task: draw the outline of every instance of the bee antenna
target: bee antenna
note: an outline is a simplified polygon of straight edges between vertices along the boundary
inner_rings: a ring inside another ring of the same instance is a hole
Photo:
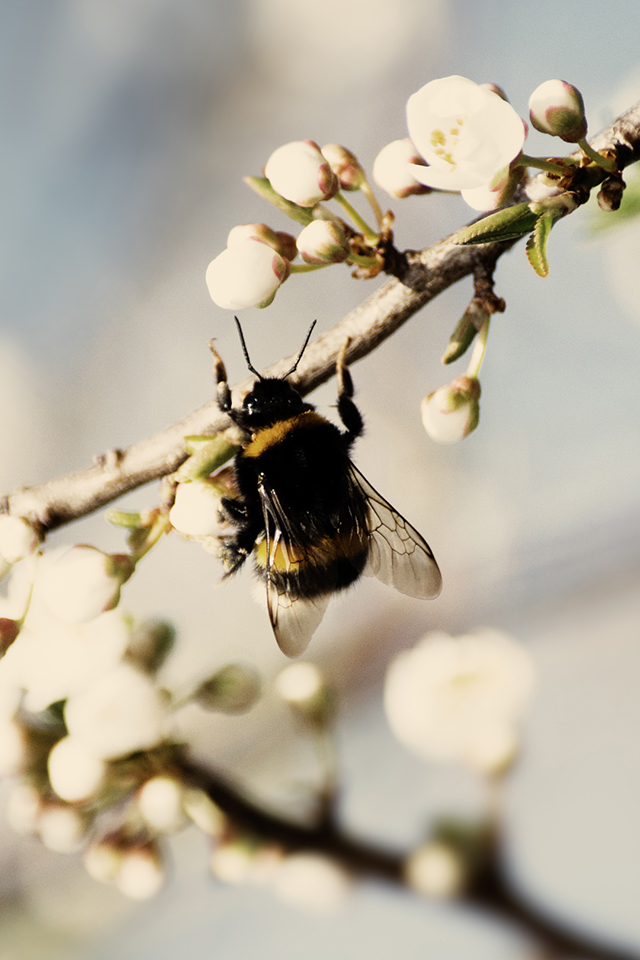
[[[261,380],[263,379],[262,375],[255,369],[251,363],[241,326],[237,316],[234,317],[238,331],[244,355],[247,365],[249,370]]]
[[[297,368],[311,337],[314,328],[318,320],[314,320],[307,334],[306,338],[297,358],[295,363],[288,373],[284,375],[283,379],[285,379],[294,372]]]

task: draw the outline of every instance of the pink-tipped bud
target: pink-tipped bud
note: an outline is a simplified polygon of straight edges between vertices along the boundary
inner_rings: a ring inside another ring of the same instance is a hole
[[[315,220],[304,228],[297,239],[297,246],[302,258],[306,263],[318,265],[344,262],[349,257],[350,249],[344,230],[337,222],[325,220]]]
[[[564,142],[574,143],[586,138],[587,126],[582,95],[576,87],[562,80],[549,80],[538,86],[531,96],[529,106],[531,123],[537,131],[560,137]]]
[[[283,257],[288,260],[293,260],[297,254],[296,238],[289,233],[273,230],[265,224],[259,223],[240,224],[232,228],[227,238],[227,247],[232,247],[244,240],[251,238],[262,240],[268,244]]]
[[[341,189],[349,191],[358,190],[365,180],[364,171],[355,155],[345,147],[337,144],[328,144],[323,146],[321,152],[330,164],[332,170],[339,180]]]
[[[417,195],[431,193],[431,188],[418,182],[412,174],[411,164],[427,166],[408,137],[401,140],[396,140],[383,147],[374,161],[372,174],[375,182],[391,196],[399,198],[404,198],[410,195]]]
[[[264,173],[274,190],[286,199],[302,207],[312,207],[318,202],[331,199],[339,190],[341,184],[315,142],[308,140],[291,142],[280,147],[272,154],[266,164]]]
[[[479,419],[480,382],[476,379],[463,374],[448,385],[438,389],[425,397],[421,404],[422,421],[427,434],[435,441],[443,444],[454,443],[466,437],[477,427]]]
[[[288,278],[291,264],[267,243],[255,237],[249,237],[229,247],[215,258],[209,265],[206,272],[206,281],[211,298],[219,306],[224,309],[237,310],[252,306],[265,307],[272,301],[280,285]]]

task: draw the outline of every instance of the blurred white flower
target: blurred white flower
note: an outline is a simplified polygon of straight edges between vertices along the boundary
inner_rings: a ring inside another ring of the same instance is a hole
[[[180,829],[186,823],[186,817],[183,808],[183,789],[181,784],[176,780],[168,776],[158,775],[147,780],[137,793],[137,805],[146,823],[154,830],[165,833],[171,833]]]
[[[343,905],[351,890],[351,881],[345,871],[333,861],[321,854],[300,852],[286,857],[276,875],[274,887],[276,895],[282,900],[292,905],[315,912],[324,913],[334,912]]]
[[[427,896],[442,898],[451,898],[460,893],[464,885],[465,871],[460,858],[450,846],[438,841],[431,841],[421,846],[410,855],[405,864],[405,875],[408,885],[417,892]]]
[[[413,174],[412,165],[418,164],[424,166],[422,159],[409,137],[393,141],[382,148],[374,161],[372,175],[375,182],[391,196],[399,198],[404,198],[410,195],[419,195],[431,192],[431,188],[419,182]]]
[[[220,486],[213,481],[202,480],[179,483],[176,489],[174,504],[169,515],[170,522],[176,530],[188,536],[220,536],[229,531],[229,524],[221,512],[221,501]]]
[[[23,559],[36,550],[39,540],[33,528],[24,518],[6,515],[0,515],[0,560],[4,560],[6,564],[13,564]]]
[[[86,623],[73,624],[60,620],[43,600],[42,595],[40,571],[46,572],[48,565],[55,562],[55,555],[44,555],[36,564],[29,561],[19,564],[14,568],[9,586],[9,594],[2,611],[18,616],[22,615],[34,575],[33,591],[24,625],[17,639],[0,662],[0,714],[8,716],[16,709],[20,690],[26,691],[24,707],[36,713],[82,689],[119,661],[128,643],[129,629],[122,615],[116,610],[101,615]]]
[[[25,729],[22,725],[12,720],[0,719],[0,777],[13,776],[21,772],[28,754],[28,742]]]
[[[43,807],[42,797],[34,787],[29,784],[22,782],[13,786],[9,794],[5,814],[8,823],[12,830],[21,835],[32,834],[36,832]]]
[[[87,750],[81,742],[70,736],[66,736],[55,744],[48,756],[48,773],[51,786],[60,798],[70,803],[86,800],[97,792],[104,783],[106,772],[106,765],[104,761]]]
[[[119,603],[121,586],[131,574],[133,569],[131,558],[127,555],[109,555],[90,545],[77,545],[72,547],[48,565],[41,574],[41,594],[45,601],[57,616],[70,623],[84,623],[115,607]]]
[[[557,136],[566,142],[574,143],[585,138],[587,133],[587,126],[582,95],[576,87],[562,80],[553,79],[540,84],[530,97],[529,104],[531,122],[535,129],[541,132]]]
[[[419,182],[437,189],[457,191],[483,186],[517,157],[521,150],[526,136],[525,125],[514,109],[496,93],[461,76],[451,76],[430,82],[410,97],[407,106],[407,119],[410,138],[429,166],[412,165],[412,174]]]
[[[51,850],[61,853],[75,853],[82,847],[86,829],[86,822],[80,813],[72,807],[66,805],[48,804],[43,807],[37,825],[38,832],[44,845]]]
[[[274,151],[269,158],[265,167],[264,173],[274,190],[284,198],[302,207],[311,207],[321,201],[330,199],[338,192],[340,184],[330,165],[315,142],[308,140],[287,143]]]
[[[458,442],[466,437],[477,427],[479,420],[479,408],[480,384],[477,378],[462,375],[451,383],[425,396],[421,403],[421,413],[423,425],[430,438],[439,443],[445,444]]]
[[[463,761],[487,773],[500,771],[513,759],[517,745],[516,725],[524,711],[532,690],[534,675],[531,661],[525,650],[506,634],[486,628],[456,638],[437,632],[428,634],[413,648],[400,653],[391,663],[386,675],[384,700],[386,714],[393,732],[404,745],[422,758]]]
[[[275,686],[278,693],[285,701],[292,703],[299,703],[316,697],[323,690],[324,680],[321,672],[314,664],[306,662],[300,662],[289,665],[280,672],[275,682]]]
[[[123,853],[121,864],[115,878],[116,887],[128,897],[135,900],[146,900],[156,895],[163,886],[165,879],[165,873],[159,853],[155,845],[148,845],[131,849]]]
[[[210,296],[217,305],[224,309],[242,309],[253,306],[265,307],[272,301],[279,287],[288,278],[290,271],[290,263],[269,244],[255,237],[248,237],[229,247],[216,257],[208,266],[205,277]]]
[[[83,857],[84,867],[92,878],[100,882],[109,883],[114,881],[122,864],[124,853],[123,849],[117,844],[105,840],[92,843],[86,850]]]
[[[105,760],[127,755],[135,751],[152,748],[161,741],[165,733],[169,712],[160,692],[151,679],[126,663],[120,663],[68,699],[65,706],[64,715],[69,734],[80,742],[89,753]]]
[[[195,788],[188,788],[183,791],[183,805],[186,813],[200,830],[215,838],[221,838],[227,826],[226,818],[220,809],[203,790]]]

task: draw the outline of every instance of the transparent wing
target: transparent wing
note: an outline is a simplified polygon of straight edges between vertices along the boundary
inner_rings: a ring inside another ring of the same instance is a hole
[[[262,483],[259,488],[262,504],[266,535],[266,573],[267,604],[270,620],[277,643],[284,654],[289,657],[297,657],[305,650],[313,634],[321,622],[330,598],[329,594],[308,598],[299,596],[295,589],[295,565],[304,561],[296,544],[290,524],[274,491]]]
[[[382,582],[407,595],[419,598],[434,598],[440,593],[442,582],[440,571],[431,549],[424,539],[367,481],[354,465],[350,464],[353,483],[362,491],[368,504],[370,545],[368,561],[364,574],[375,576]]]

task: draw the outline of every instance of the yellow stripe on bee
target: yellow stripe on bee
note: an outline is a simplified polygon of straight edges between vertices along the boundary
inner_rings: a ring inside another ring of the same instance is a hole
[[[268,449],[282,442],[288,435],[297,430],[306,429],[328,422],[324,417],[313,411],[307,411],[293,417],[279,421],[272,425],[258,430],[248,445],[244,447],[243,454],[246,457],[258,458]]]
[[[353,530],[346,533],[338,533],[332,537],[325,537],[311,543],[305,548],[298,547],[294,544],[279,543],[274,551],[270,567],[279,572],[288,572],[297,565],[305,564],[309,567],[328,567],[333,562],[339,559],[348,559],[357,557],[365,547],[368,539],[366,533]],[[255,546],[254,555],[256,564],[264,570],[267,565],[267,542],[265,538]]]

